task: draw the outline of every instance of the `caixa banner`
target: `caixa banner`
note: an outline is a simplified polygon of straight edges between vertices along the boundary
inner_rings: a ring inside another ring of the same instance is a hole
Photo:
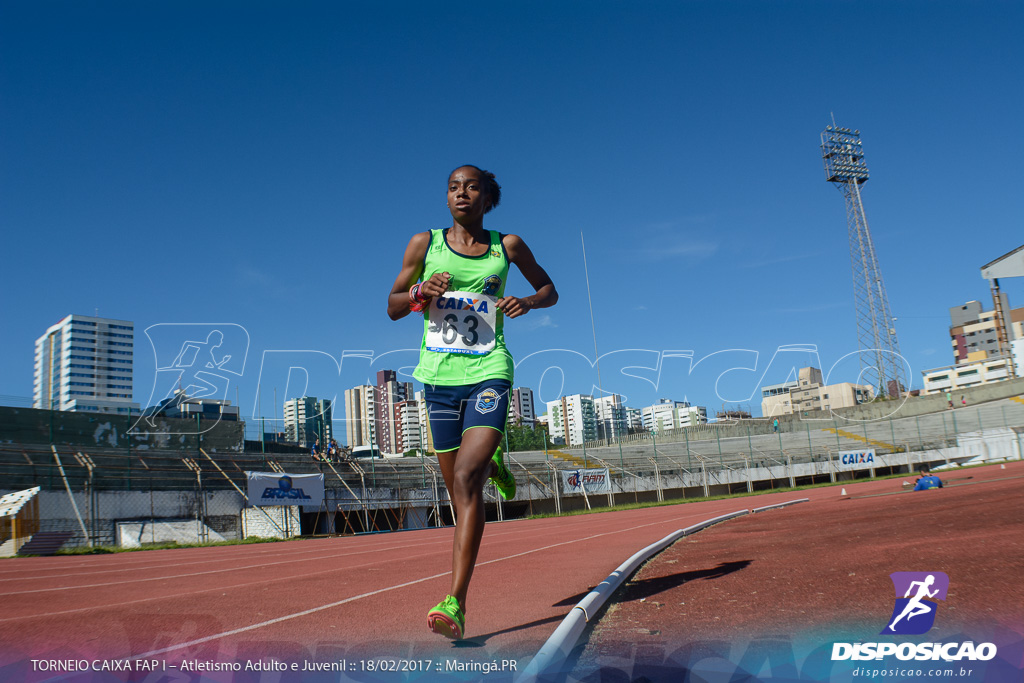
[[[324,474],[286,474],[271,472],[246,472],[248,483],[247,495],[249,504],[255,506],[288,505],[320,506],[323,502],[325,493]]]
[[[594,493],[607,493],[612,491],[610,482],[609,469],[588,469],[566,470],[562,471],[563,491],[566,494],[581,493],[585,490],[587,494]]]
[[[876,463],[876,452],[874,448],[870,448],[856,451],[839,451],[839,458],[840,466],[845,467],[874,467]]]

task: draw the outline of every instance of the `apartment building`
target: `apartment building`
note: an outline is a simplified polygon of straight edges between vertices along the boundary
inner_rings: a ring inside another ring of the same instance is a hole
[[[69,315],[49,328],[35,343],[33,407],[40,409],[125,414],[138,414],[140,406],[133,401],[134,324],[130,321],[79,315]]]
[[[315,397],[305,396],[284,401],[284,412],[285,436],[287,441],[306,446],[310,446],[319,440],[322,446],[328,444],[333,437],[333,409],[332,402],[326,398],[322,400]]]

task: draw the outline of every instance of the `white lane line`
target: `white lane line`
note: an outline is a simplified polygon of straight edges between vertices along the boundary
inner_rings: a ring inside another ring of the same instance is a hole
[[[22,581],[41,580],[122,572],[130,572],[157,569],[167,569],[188,566],[221,563],[236,562],[249,557],[222,557],[220,558],[165,564],[152,564],[140,566],[121,568],[114,568],[95,571],[50,575],[0,579],[0,581]],[[338,557],[340,553],[346,556],[376,552],[381,552],[392,548],[382,546],[378,548],[374,548],[356,551],[349,549],[333,548],[330,554],[307,558],[303,561],[313,561]],[[324,552],[324,548],[290,552],[274,553],[273,557],[287,557],[292,560],[297,555],[307,555],[317,552]],[[427,542],[397,547],[407,548],[432,543]],[[15,595],[20,592],[0,593],[0,595]],[[172,579],[174,574],[165,578]],[[266,559],[253,557],[252,559]]]
[[[282,551],[273,555],[288,558],[280,561],[239,566],[189,573],[121,580],[102,583],[0,592],[0,596],[13,596],[37,593],[93,588],[161,580],[167,580],[262,567],[293,563],[295,554],[307,554],[318,550],[308,550],[295,553]],[[437,543],[438,540],[405,544],[398,546],[384,544],[383,540],[379,547],[356,551],[349,548],[334,548],[331,553],[302,560],[306,562],[312,562],[356,555],[401,550]],[[192,565],[237,561],[238,558],[225,557],[212,560],[164,565],[150,565],[123,570],[115,569],[84,573],[76,575],[89,575],[157,568],[161,569]],[[44,580],[61,577],[61,575],[53,575],[45,577],[36,577],[16,579],[0,579],[8,581],[17,580],[21,581]],[[523,535],[516,530],[509,530],[508,532],[491,534],[488,538],[492,540],[497,536]],[[444,542],[448,542],[448,538],[442,538]],[[75,576],[74,573],[62,576]],[[444,529],[454,529],[452,526]]]
[[[4,593],[0,593],[0,596],[14,596],[31,594],[114,586],[155,581],[170,581],[178,579],[198,576],[231,572],[249,569],[267,568],[284,564],[294,564],[295,560],[287,559],[280,561],[230,567],[218,569],[164,576],[139,578],[103,583],[34,589]],[[300,561],[306,563],[316,560],[325,560],[349,556],[354,553],[337,553],[316,558],[306,558]],[[385,548],[380,550],[366,551],[371,553],[385,552],[392,550],[403,550],[410,546],[396,546],[389,549]]]
[[[229,556],[224,553],[218,553],[218,556],[205,559],[186,562],[162,563],[153,564],[152,554],[143,552],[137,562],[121,560],[115,569],[102,568],[95,564],[46,568],[18,569],[19,574],[30,573],[33,578],[58,578],[70,576],[108,573],[114,571],[133,571],[150,569],[160,567],[172,567],[239,560],[240,556],[246,558],[263,556],[291,556],[323,552],[326,543],[314,543],[320,547],[297,550],[295,543],[284,544],[270,544],[278,547],[272,549],[263,549],[244,552],[250,548],[242,546],[222,546],[228,550],[233,547],[239,549]],[[66,571],[70,569],[83,569],[96,571],[82,571],[75,573],[42,575],[43,571]],[[0,581],[10,581],[25,580],[22,575],[8,578],[0,578]],[[105,556],[101,561],[107,566],[114,560]],[[385,549],[386,544],[382,542],[378,546]],[[367,549],[373,550],[373,546],[369,544]]]
[[[244,558],[262,555],[292,557],[296,555],[323,552],[323,547],[300,550],[294,550],[294,544],[282,549],[279,544],[271,544],[278,547],[274,550],[262,549],[241,553],[231,556],[216,557],[188,562],[162,563],[153,564],[152,557],[138,558],[139,562],[131,563],[131,567],[121,563],[115,568],[98,568],[96,564],[45,568],[17,569],[18,576],[0,578],[0,582],[23,581],[34,579],[48,579],[120,572],[139,571],[225,562],[236,562]],[[336,539],[345,544],[345,552],[349,554],[380,551],[393,548],[385,538],[386,534],[371,536],[347,537]],[[519,530],[510,529],[492,532],[489,536],[522,534],[526,532]],[[66,571],[70,569],[95,569],[94,571],[83,571],[43,575],[45,571]],[[361,541],[369,541],[362,550],[352,551],[351,545]],[[428,529],[432,531],[454,530],[454,526]],[[108,557],[98,561],[108,563],[113,561]],[[327,543],[316,543],[321,547]],[[5,573],[0,570],[0,577]],[[139,564],[146,561],[150,564]],[[222,546],[227,549],[232,546]],[[332,548],[336,551],[341,548]]]
[[[339,572],[346,572],[367,567],[377,566],[379,562],[367,562],[362,564],[314,572],[308,572],[295,576],[277,576],[271,580],[266,579],[244,583],[233,583],[228,586],[218,586],[165,595],[158,595],[117,603],[108,603],[54,612],[26,615],[15,617],[0,618],[0,623],[5,622],[50,617],[83,612],[104,610],[160,600],[168,600],[200,595],[206,593],[247,588],[251,586],[264,585],[291,581],[297,578],[302,578]],[[428,557],[441,551],[406,556],[409,560]],[[446,545],[442,552],[450,555],[450,546]]]
[[[133,660],[146,658],[254,630],[336,607],[365,598],[447,576],[450,571],[420,578],[350,597],[345,599],[265,621],[200,638],[164,648],[132,656],[127,658]],[[477,567],[492,564],[563,546],[590,540],[614,534],[628,532],[655,525],[678,524],[678,520],[664,519],[628,528],[605,532],[581,538],[576,538],[479,563]]]
[[[304,572],[300,575],[294,576],[282,576],[270,581],[262,580],[244,583],[234,583],[229,586],[219,586],[178,593],[152,596],[118,603],[108,603],[53,612],[25,615],[14,617],[0,618],[0,623],[25,619],[44,618],[48,617],[128,606],[153,601],[179,598],[197,595],[204,593],[244,588],[257,585],[264,585],[278,581],[290,581],[296,578],[302,578],[341,571],[350,571],[376,565],[376,563],[369,562],[357,565],[348,565],[318,572]],[[438,539],[444,543],[442,551],[446,553],[450,552],[449,539]],[[438,551],[433,551],[405,558],[426,557]],[[437,541],[413,545],[435,545]],[[492,542],[498,534],[491,534],[488,538]],[[379,552],[377,549],[365,552]],[[395,547],[391,549],[403,549],[400,547]],[[532,535],[535,531],[528,532]],[[490,561],[479,563],[486,564]],[[512,534],[506,534],[501,534],[507,536]]]

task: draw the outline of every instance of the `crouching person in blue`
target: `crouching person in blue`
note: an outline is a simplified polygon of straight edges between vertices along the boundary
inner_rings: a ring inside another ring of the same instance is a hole
[[[922,476],[918,479],[914,489],[915,491],[939,488],[943,488],[943,482],[936,476],[931,474],[929,468],[924,468],[921,470]]]

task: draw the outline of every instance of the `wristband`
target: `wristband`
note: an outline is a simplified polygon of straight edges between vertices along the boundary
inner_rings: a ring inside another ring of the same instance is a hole
[[[431,297],[425,296],[420,293],[420,290],[422,283],[416,283],[411,287],[409,292],[411,301],[418,303],[430,301]]]
[[[410,311],[415,312],[420,312],[426,309],[431,297],[425,297],[420,294],[420,282],[412,286],[409,291],[410,303]]]

